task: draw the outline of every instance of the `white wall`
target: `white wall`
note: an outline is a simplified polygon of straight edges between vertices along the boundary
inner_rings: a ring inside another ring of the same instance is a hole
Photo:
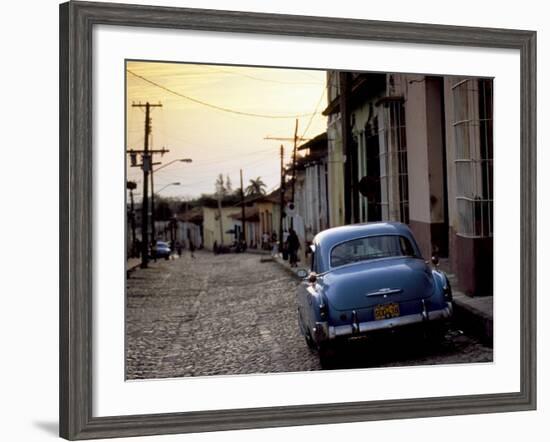
[[[8,441],[31,441],[56,440],[58,404],[57,368],[58,320],[57,200],[58,98],[57,93],[58,49],[57,0],[31,0],[24,2],[10,2],[3,5],[1,82],[2,90],[2,147],[4,166],[0,179],[4,207],[29,216],[9,216],[1,220],[1,231],[14,233],[2,238],[4,252],[0,256],[2,307],[0,334],[2,338],[1,390],[2,420],[0,439]],[[550,311],[549,296],[539,296],[539,411],[531,412],[350,424],[127,439],[131,441],[251,441],[305,440],[326,441],[357,439],[445,441],[484,440],[512,441],[521,440],[544,440],[548,430],[550,393],[548,388],[550,323],[543,314]],[[520,2],[465,0],[451,7],[442,2],[396,0],[390,4],[383,2],[280,0],[275,1],[237,0],[230,2],[223,0],[131,0],[136,3],[332,16],[372,19],[534,29],[539,30],[538,72],[539,80],[550,78],[550,25],[544,1],[526,0]],[[539,106],[539,172],[550,168],[548,152],[541,147],[548,144],[548,107]],[[547,198],[550,181],[550,173],[539,173],[539,226],[549,225],[548,200],[544,206],[541,198]],[[548,266],[548,233],[539,227],[539,265],[542,270]],[[34,230],[39,216],[42,236],[26,246],[23,233]],[[540,276],[539,293],[548,294],[550,285]],[[547,83],[539,85],[539,97],[549,97]]]
[[[426,89],[424,81],[409,84],[406,98],[405,113],[407,144],[407,150],[408,172],[409,176],[414,176],[414,180],[409,181],[409,202],[410,220],[427,223],[431,223],[430,214],[430,187],[429,178],[427,174],[429,160],[427,147],[428,143],[427,118],[426,107]],[[417,77],[422,79],[425,77]]]

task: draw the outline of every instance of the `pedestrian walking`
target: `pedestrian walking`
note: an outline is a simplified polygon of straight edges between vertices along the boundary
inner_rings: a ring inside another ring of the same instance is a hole
[[[283,232],[282,241],[282,257],[284,261],[288,260],[288,236],[289,236],[288,232],[285,227]]]
[[[278,248],[277,235],[275,232],[273,232],[271,238],[271,243],[272,249],[271,254],[274,258],[276,256],[278,252]]]
[[[137,239],[134,246],[134,250],[133,257],[139,258],[141,257],[142,249],[142,244],[141,240]]]
[[[297,267],[298,257],[298,251],[300,247],[299,239],[294,229],[290,228],[289,230],[289,234],[287,242],[288,243],[289,261],[291,267]]]
[[[267,232],[264,232],[262,235],[262,244],[261,246],[262,250],[269,250],[269,236]]]

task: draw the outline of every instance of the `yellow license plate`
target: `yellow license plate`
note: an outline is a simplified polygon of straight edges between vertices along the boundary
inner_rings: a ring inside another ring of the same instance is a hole
[[[400,314],[399,308],[399,304],[395,303],[390,303],[388,304],[383,304],[377,305],[374,309],[374,314],[375,320],[389,319],[394,317],[398,317]]]

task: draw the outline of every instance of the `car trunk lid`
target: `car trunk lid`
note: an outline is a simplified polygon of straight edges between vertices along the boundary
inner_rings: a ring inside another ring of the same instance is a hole
[[[338,310],[347,310],[369,308],[383,303],[398,302],[396,303],[427,298],[433,294],[434,286],[433,278],[429,269],[423,260],[409,257],[390,258],[358,263],[335,269],[321,277],[330,306]]]

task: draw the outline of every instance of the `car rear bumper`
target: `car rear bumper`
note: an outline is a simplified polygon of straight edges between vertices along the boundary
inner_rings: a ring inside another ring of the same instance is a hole
[[[449,319],[453,313],[453,308],[451,303],[447,303],[446,307],[442,309],[429,311],[425,310],[421,313],[374,321],[362,322],[336,326],[331,326],[326,322],[316,322],[313,332],[315,341],[318,343],[339,338],[357,336],[376,331],[390,330],[401,327],[425,323],[433,323]]]

